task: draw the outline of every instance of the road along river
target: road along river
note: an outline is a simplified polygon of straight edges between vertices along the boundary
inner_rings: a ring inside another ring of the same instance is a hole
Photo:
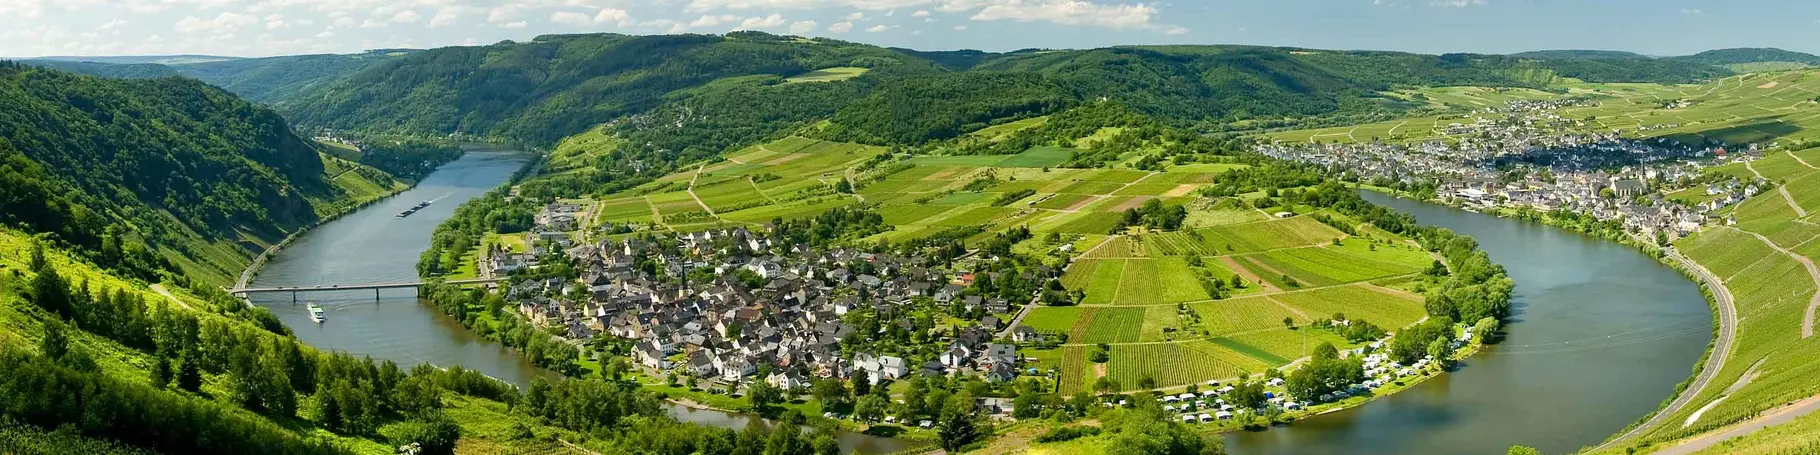
[[[1463,362],[1460,369],[1359,407],[1263,431],[1231,433],[1226,445],[1233,454],[1500,454],[1513,444],[1534,446],[1546,453],[1564,453],[1595,444],[1656,409],[1690,373],[1712,336],[1712,315],[1696,284],[1631,247],[1553,227],[1366,192],[1367,200],[1415,215],[1419,221],[1475,237],[1482,249],[1507,269],[1516,285],[1512,320],[1505,326],[1509,337]]]
[[[433,229],[451,216],[456,206],[504,184],[529,156],[488,146],[470,146],[465,156],[436,170],[411,190],[309,231],[274,256],[251,283],[254,288],[417,281],[416,262],[428,245]],[[316,347],[397,362],[402,366],[426,363],[442,366],[459,365],[523,386],[535,377],[556,377],[554,373],[533,367],[524,357],[499,344],[477,336],[429,304],[418,301],[415,289],[381,289],[376,300],[373,290],[300,293],[296,304],[289,293],[252,294],[252,302],[271,310],[304,341]],[[774,424],[752,416],[674,406],[671,413],[682,421],[737,428]],[[848,453],[890,453],[921,446],[925,443],[843,432],[837,438]],[[310,301],[326,308],[327,323],[313,323],[304,307]],[[429,206],[403,219],[395,215],[423,201],[435,201]]]

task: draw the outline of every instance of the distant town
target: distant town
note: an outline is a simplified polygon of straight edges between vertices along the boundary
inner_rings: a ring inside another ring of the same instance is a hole
[[[1766,189],[1770,183],[1759,177],[1747,180],[1702,171],[1715,166],[1755,160],[1764,156],[1755,144],[1734,151],[1721,146],[1689,146],[1665,139],[1636,140],[1622,137],[1624,131],[1586,132],[1587,122],[1559,117],[1552,111],[1586,102],[1572,99],[1549,101],[1515,101],[1499,108],[1482,110],[1487,115],[1467,123],[1452,123],[1443,130],[1445,137],[1402,143],[1380,140],[1328,144],[1275,142],[1258,146],[1257,151],[1270,157],[1315,164],[1354,173],[1362,181],[1384,186],[1417,187],[1432,185],[1430,197],[1475,211],[1586,214],[1600,221],[1619,221],[1630,234],[1659,238],[1677,238],[1695,232],[1705,223],[1726,221],[1718,212]]]

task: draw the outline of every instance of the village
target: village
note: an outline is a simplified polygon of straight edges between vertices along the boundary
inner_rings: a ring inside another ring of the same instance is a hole
[[[516,312],[538,326],[558,328],[571,343],[582,344],[601,337],[632,342],[629,358],[653,377],[681,374],[690,382],[703,381],[713,390],[733,391],[758,380],[782,390],[803,391],[816,379],[858,377],[873,384],[922,376],[967,376],[1002,384],[1026,373],[1018,347],[1058,341],[1027,327],[1012,328],[1006,321],[1029,303],[964,292],[976,280],[973,270],[988,260],[970,256],[949,262],[840,248],[819,249],[800,244],[788,245],[745,226],[582,243],[570,238],[580,205],[557,202],[544,207],[536,217],[537,228],[525,234],[529,250],[520,253],[495,245],[480,257],[482,274],[502,277],[536,269],[554,259],[571,263],[578,276],[515,279],[503,292]],[[892,343],[894,333],[905,338],[923,343]]]
[[[1483,113],[1505,116],[1497,121],[1482,117],[1469,124],[1453,123],[1443,130],[1447,138],[1398,143],[1379,140],[1351,143],[1274,143],[1257,146],[1257,151],[1267,156],[1347,170],[1363,181],[1389,185],[1433,185],[1431,198],[1471,210],[1490,213],[1570,213],[1590,216],[1599,221],[1619,221],[1630,234],[1659,238],[1676,238],[1695,232],[1704,224],[1723,221],[1714,214],[1764,190],[1769,184],[1760,178],[1745,180],[1702,171],[1715,166],[1759,159],[1764,153],[1755,143],[1735,152],[1722,146],[1691,147],[1665,139],[1636,140],[1623,137],[1623,131],[1587,132],[1585,121],[1561,118],[1551,111],[1571,101],[1519,101]],[[1671,193],[1687,195],[1671,199]]]
[[[1006,280],[977,249],[948,260],[928,255],[905,256],[839,247],[820,248],[774,239],[765,227],[733,227],[686,233],[645,233],[627,236],[625,229],[609,225],[584,230],[578,221],[587,217],[585,203],[557,202],[543,206],[534,218],[536,227],[525,233],[522,252],[494,243],[478,259],[482,276],[511,278],[499,290],[517,315],[580,348],[598,341],[630,344],[624,355],[646,376],[732,396],[760,382],[793,395],[805,394],[819,381],[862,382],[875,385],[921,378],[985,382],[1011,390],[1020,379],[1055,385],[1055,371],[1030,366],[1037,362],[1023,353],[1031,349],[1053,349],[1068,341],[1066,333],[1042,332],[1018,323],[1021,311],[1042,301],[1040,293],[1012,300],[968,291],[979,279]],[[1348,351],[1363,362],[1364,379],[1322,396],[1291,397],[1281,376],[1257,379],[1255,401],[1232,394],[1246,382],[1226,384],[1212,380],[1169,391],[1157,389],[1166,408],[1185,423],[1239,422],[1244,418],[1313,413],[1352,397],[1370,397],[1374,390],[1439,373],[1440,368],[1432,356],[1406,365],[1389,360],[1382,340]],[[1015,420],[1013,399],[989,393],[976,399],[980,413],[1002,420]],[[933,419],[892,416],[879,421],[929,429]],[[1102,394],[1090,399],[1100,407],[1128,405],[1125,395]],[[1023,279],[1040,283],[1058,276],[1060,271],[1039,267]],[[1472,340],[1471,328],[1449,348],[1456,351]],[[823,418],[856,418],[829,410]],[[570,270],[569,275],[540,273],[549,270]],[[581,233],[602,239],[582,242]],[[1054,254],[1072,253],[1065,245]]]

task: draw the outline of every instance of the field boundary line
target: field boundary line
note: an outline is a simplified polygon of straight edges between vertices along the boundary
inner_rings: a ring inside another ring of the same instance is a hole
[[[1738,230],[1755,237],[1773,249],[1798,261],[1806,268],[1817,289],[1806,308],[1802,326],[1802,339],[1813,337],[1816,311],[1820,309],[1820,268],[1811,259],[1784,248],[1762,235],[1754,232]]]
[[[1811,169],[1820,169],[1820,167],[1816,167],[1797,155],[1794,154],[1793,151],[1785,149],[1784,153],[1793,158],[1798,162],[1803,165]]]

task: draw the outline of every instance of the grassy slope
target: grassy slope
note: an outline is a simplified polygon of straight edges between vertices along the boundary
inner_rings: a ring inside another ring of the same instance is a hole
[[[557,443],[540,439],[515,440],[504,431],[512,422],[523,420],[539,435],[565,433],[507,413],[502,403],[451,394],[446,396],[448,413],[464,428],[463,449],[465,453],[574,453]],[[0,273],[9,275],[8,280],[0,280],[0,346],[35,349],[49,315],[24,299],[18,289],[6,287],[12,273],[23,274],[17,281],[23,284],[29,276],[30,237],[18,231],[0,228]],[[72,258],[68,253],[47,248],[47,257],[66,279],[79,284],[86,278],[94,289],[125,289],[142,295],[148,303],[164,301],[176,308],[202,308],[204,304],[184,291],[167,285],[168,297],[152,291],[147,283],[123,279]],[[142,383],[150,382],[150,356],[88,332],[67,330],[72,346],[90,352],[104,373],[114,377]],[[0,425],[0,447],[14,449],[9,441],[23,441],[28,444],[55,442],[58,449],[48,453],[85,453],[140,454],[136,449],[115,447],[105,442],[79,436],[50,434],[32,427]],[[274,422],[306,436],[334,441],[361,453],[381,455],[394,453],[391,444],[369,437],[353,437],[334,434],[299,419]],[[222,377],[206,376],[204,394],[195,399],[229,400],[228,385]],[[390,426],[380,428],[380,436],[386,435],[394,429]],[[245,416],[256,417],[253,413],[235,408]],[[576,435],[566,434],[568,439],[578,439]],[[300,402],[299,410],[308,408]]]

